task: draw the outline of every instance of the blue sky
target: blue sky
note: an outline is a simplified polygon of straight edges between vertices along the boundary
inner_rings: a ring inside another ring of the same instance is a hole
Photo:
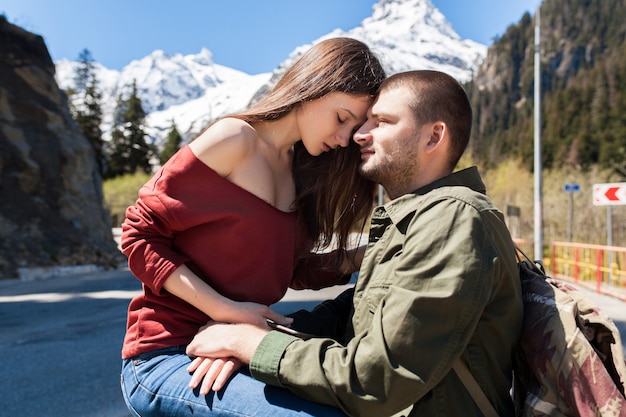
[[[211,51],[215,63],[253,74],[271,71],[279,64],[298,46],[309,43],[337,28],[348,30],[359,25],[363,19],[370,16],[376,0],[318,0],[312,1],[290,0],[181,0],[177,1],[141,0],[2,0],[0,11],[10,22],[43,36],[53,60],[64,58],[75,60],[83,48],[89,49],[94,59],[109,68],[119,70],[133,60],[142,58],[156,49],[162,49],[168,54],[196,54],[204,47]],[[434,5],[445,15],[461,38],[470,39],[488,45],[510,25],[517,22],[526,11],[534,12],[540,0],[432,0]]]

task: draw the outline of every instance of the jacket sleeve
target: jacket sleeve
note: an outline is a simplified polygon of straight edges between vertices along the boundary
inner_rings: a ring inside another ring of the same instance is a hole
[[[355,309],[352,324],[357,334],[345,345],[327,338],[292,340],[287,343],[275,343],[285,338],[272,332],[265,337],[250,364],[251,375],[268,383],[282,386],[307,399],[339,407],[349,415],[391,415],[411,407],[448,375],[455,360],[460,357],[472,335],[491,293],[493,260],[492,246],[478,212],[461,204],[445,202],[413,217],[406,229],[406,235],[398,242],[386,242],[365,254],[363,269],[375,268],[364,289],[357,281],[354,302]],[[267,346],[283,347],[273,350]]]
[[[300,310],[288,315],[295,319],[291,327],[297,330],[320,337],[327,337],[339,341],[343,341],[346,332],[351,310],[354,288],[349,288],[332,300],[327,300],[319,304],[312,311],[304,310]]]

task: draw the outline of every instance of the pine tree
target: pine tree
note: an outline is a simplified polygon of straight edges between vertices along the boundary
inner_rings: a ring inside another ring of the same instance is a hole
[[[108,150],[109,170],[106,177],[113,177],[134,172],[141,170],[146,173],[152,172],[150,160],[155,153],[154,147],[146,141],[146,135],[144,128],[146,114],[137,93],[136,81],[133,81],[130,97],[124,100],[121,95],[119,96],[114,119],[115,125],[112,131]]]
[[[172,124],[169,131],[163,148],[159,154],[159,159],[162,166],[166,161],[180,149],[180,145],[182,141],[182,138],[178,130],[174,120],[172,120]]]
[[[104,155],[102,132],[100,126],[102,122],[102,111],[100,103],[103,95],[99,92],[97,77],[95,71],[93,57],[88,49],[83,49],[79,55],[78,62],[79,62],[74,71],[74,87],[66,92],[70,98],[70,110],[82,133],[88,140],[94,149],[101,174],[104,174],[106,167],[106,160]]]

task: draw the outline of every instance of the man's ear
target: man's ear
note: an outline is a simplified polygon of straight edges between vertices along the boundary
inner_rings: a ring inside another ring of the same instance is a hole
[[[425,151],[428,152],[432,152],[439,148],[445,141],[447,137],[447,125],[441,121],[433,122],[431,126],[430,136]]]

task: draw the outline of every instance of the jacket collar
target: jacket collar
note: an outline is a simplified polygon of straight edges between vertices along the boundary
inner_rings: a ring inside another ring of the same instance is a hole
[[[455,172],[417,189],[411,193],[406,194],[393,200],[382,206],[377,207],[374,212],[374,217],[383,217],[388,216],[393,223],[397,224],[410,214],[416,211],[416,204],[423,196],[436,189],[447,187],[453,187],[458,186],[467,187],[479,193],[486,194],[486,188],[481,178],[476,165],[468,168]]]

